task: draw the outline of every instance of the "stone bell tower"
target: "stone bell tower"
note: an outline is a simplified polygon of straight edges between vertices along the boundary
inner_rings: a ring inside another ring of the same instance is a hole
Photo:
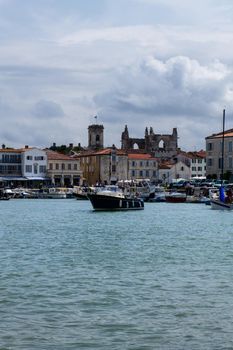
[[[93,124],[88,127],[88,148],[91,149],[95,150],[98,149],[102,149],[104,146],[104,127],[103,125]]]

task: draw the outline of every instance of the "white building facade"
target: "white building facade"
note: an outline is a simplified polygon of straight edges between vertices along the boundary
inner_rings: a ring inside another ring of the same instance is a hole
[[[169,163],[165,163],[160,165],[159,170],[159,181],[163,183],[164,184],[170,184],[176,179],[181,179],[190,180],[191,176],[191,168],[181,161],[178,162],[173,164]]]
[[[47,156],[45,151],[37,148],[28,148],[26,147],[22,152],[22,165],[21,163],[22,171],[22,176],[26,177],[29,180],[45,180],[46,176],[47,168]]]

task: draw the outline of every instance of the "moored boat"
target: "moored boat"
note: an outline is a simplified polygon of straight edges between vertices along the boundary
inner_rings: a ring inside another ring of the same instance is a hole
[[[233,203],[227,203],[220,200],[216,200],[212,199],[210,201],[211,207],[212,209],[223,210],[233,210]]]
[[[143,199],[135,196],[128,196],[123,193],[117,186],[107,186],[107,187],[98,191],[94,193],[88,193],[88,197],[92,204],[94,210],[102,211],[109,210],[140,210],[144,209],[144,203]]]
[[[186,198],[187,198],[185,193],[176,192],[172,192],[168,194],[167,194],[165,198],[166,200],[166,202],[173,203],[182,203],[186,202]]]

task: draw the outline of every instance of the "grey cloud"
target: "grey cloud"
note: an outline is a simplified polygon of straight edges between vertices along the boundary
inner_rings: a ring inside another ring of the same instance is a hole
[[[52,101],[40,100],[42,101],[37,102],[32,110],[32,113],[35,117],[45,119],[56,118],[60,118],[65,116],[65,114],[61,106],[58,104]]]

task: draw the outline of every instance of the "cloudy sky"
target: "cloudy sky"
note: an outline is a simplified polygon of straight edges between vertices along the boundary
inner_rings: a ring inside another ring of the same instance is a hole
[[[233,0],[60,0],[0,0],[0,142],[15,147],[27,144],[41,147],[50,146],[54,141],[58,144],[79,143],[87,146],[87,126],[95,122],[94,115],[98,116],[98,122],[105,125],[105,146],[115,144],[120,147],[121,134],[126,123],[131,137],[143,137],[146,126],[152,126],[155,133],[171,133],[173,127],[178,127],[179,146],[186,150],[197,150],[205,146],[204,137],[221,130],[222,109],[226,108],[226,128],[233,128]]]

